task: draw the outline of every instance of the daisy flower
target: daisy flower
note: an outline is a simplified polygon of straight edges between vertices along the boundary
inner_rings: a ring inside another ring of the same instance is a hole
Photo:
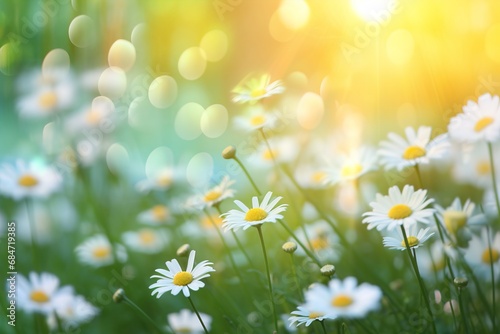
[[[95,267],[100,267],[113,264],[114,260],[113,251],[118,261],[123,262],[127,260],[127,254],[125,249],[122,245],[116,244],[113,247],[105,235],[96,235],[89,238],[76,247],[75,251],[80,261],[85,264]]]
[[[174,182],[174,168],[166,167],[156,172],[155,175],[139,182],[136,185],[136,189],[140,192],[146,193],[152,190],[166,190],[170,188]]]
[[[177,333],[200,334],[204,333],[203,327],[199,321],[196,314],[187,309],[183,309],[177,313],[172,313],[168,314],[167,318],[171,328]],[[199,313],[200,316],[207,329],[210,330],[210,326],[212,319],[209,315],[203,313]]]
[[[451,119],[448,128],[451,139],[460,142],[467,142],[471,143],[480,141],[493,142],[497,141],[500,137],[500,98],[497,96],[492,96],[488,93],[479,97],[477,103],[469,100],[467,104],[463,108],[463,113],[457,115]]]
[[[456,252],[450,244],[444,244],[438,239],[433,242],[430,248],[424,248],[422,252],[417,252],[418,263],[419,269],[423,277],[429,279],[433,278],[440,279],[444,276],[446,267],[446,260],[445,255],[451,259],[451,265],[455,264],[458,257]]]
[[[338,249],[334,246],[338,244],[338,240],[332,230],[332,228],[323,220],[318,220],[311,224],[305,225],[304,229],[300,228],[295,231],[295,236],[310,250],[315,253],[322,262],[329,261],[334,261],[338,260]],[[303,256],[307,255],[300,246],[295,253]],[[291,237],[288,241],[294,241]]]
[[[73,294],[73,288],[70,286],[59,287],[59,279],[55,275],[44,272],[38,274],[34,272],[30,272],[28,279],[21,275],[18,276],[17,303],[18,307],[28,313],[34,313],[32,312],[42,313],[47,315],[53,312],[53,311],[57,305],[56,302],[58,298]]]
[[[490,242],[491,248],[488,247],[488,237],[486,227],[481,232],[481,236],[473,235],[468,248],[465,253],[465,259],[473,268],[477,274],[487,280],[491,280],[490,266],[493,265],[494,275],[497,279],[500,275],[500,232],[498,232],[493,236],[493,240]]]
[[[297,310],[291,312],[292,316],[288,318],[290,327],[296,323],[296,328],[304,323],[307,328],[313,321],[322,321],[326,319],[335,319],[336,316],[327,315],[319,312],[314,312],[308,309],[306,305],[297,306]]]
[[[275,208],[276,205],[283,197],[277,197],[270,202],[272,192],[268,192],[264,197],[260,204],[257,196],[252,197],[252,208],[249,208],[239,200],[235,200],[234,202],[241,210],[232,209],[228,212],[221,215],[224,218],[222,227],[225,231],[232,230],[237,230],[241,228],[245,230],[252,226],[260,225],[267,222],[275,223],[277,219],[282,219],[283,217],[280,213],[285,211],[288,205],[286,204],[282,204]]]
[[[0,168],[0,193],[18,200],[27,197],[37,197],[44,198],[59,190],[62,184],[62,177],[54,168],[33,162],[27,163],[18,159],[15,165],[5,164]]]
[[[397,186],[389,187],[389,196],[384,196],[378,193],[376,196],[376,201],[368,204],[374,209],[370,212],[363,213],[364,218],[362,222],[368,224],[368,230],[372,229],[376,227],[379,231],[385,229],[389,231],[393,229],[397,226],[403,225],[408,227],[419,222],[429,224],[429,218],[434,214],[434,209],[428,208],[424,208],[435,200],[426,198],[427,190],[422,189],[415,191],[413,186],[405,185],[402,192]]]
[[[452,166],[452,170],[454,179],[461,183],[467,183],[485,190],[491,188],[492,184],[491,164],[487,147],[484,145],[477,144],[467,144],[461,145],[455,150],[454,154],[455,158]],[[500,149],[494,146],[493,150],[494,162],[495,166],[500,166]],[[497,179],[500,178],[500,171],[496,169],[496,175]]]
[[[356,277],[348,277],[343,280],[335,279],[331,280],[327,286],[320,284],[315,284],[305,293],[306,304],[310,311],[324,314],[330,317],[357,318],[363,317],[369,312],[379,308],[382,296],[382,292],[379,287],[365,283],[358,286]]]
[[[99,313],[99,309],[87,301],[83,296],[70,294],[64,294],[56,296],[54,301],[55,307],[55,312],[64,327],[71,327],[73,328],[81,324],[89,321]],[[53,311],[49,316],[47,320],[49,327],[54,330],[57,330],[58,326],[57,320]]]
[[[54,114],[71,106],[74,100],[75,92],[75,86],[72,79],[68,76],[55,80],[49,79],[39,83],[30,91],[19,98],[17,105],[18,110],[21,117],[30,118],[43,118]]]
[[[245,131],[250,132],[258,130],[264,128],[273,128],[277,120],[277,118],[273,113],[267,112],[263,109],[253,109],[246,115],[234,117],[234,123],[235,127]]]
[[[424,244],[435,233],[429,233],[430,227],[423,229],[417,229],[417,225],[412,225],[409,227],[405,227],[406,237],[407,235],[408,244],[410,248],[414,249],[418,248]],[[388,236],[383,236],[383,242],[384,246],[390,249],[397,249],[402,251],[406,250],[406,243],[403,235],[401,230],[397,229],[392,231],[388,233]]]
[[[145,228],[138,231],[129,231],[122,234],[122,239],[125,245],[134,250],[143,253],[152,254],[160,252],[165,246],[168,241],[168,236],[165,230],[154,230],[149,228]]]
[[[470,227],[479,226],[487,223],[485,215],[481,213],[474,212],[475,204],[468,199],[465,202],[463,207],[460,200],[458,197],[453,200],[452,204],[448,207],[446,209],[437,204],[435,206],[437,213],[437,217],[440,223],[446,228],[449,233],[449,235],[455,243],[465,237],[467,242],[471,237],[467,237],[470,233]],[[467,235],[463,235],[464,231]]]
[[[323,189],[326,187],[326,183],[327,173],[325,169],[309,163],[310,164],[302,164],[296,168],[294,174],[295,178],[301,187],[305,188],[318,189]]]
[[[112,118],[115,107],[113,102],[108,97],[100,96],[94,99],[91,105],[85,107],[76,113],[70,116],[66,122],[66,130],[70,133],[77,133],[89,129],[98,127],[105,122],[112,122]]]
[[[274,165],[273,159],[277,164],[286,163],[290,163],[296,158],[298,150],[297,149],[299,145],[297,142],[296,138],[290,137],[272,137],[268,142],[270,147],[263,141],[253,154],[251,154],[249,162],[257,166],[267,167]]]
[[[230,188],[236,181],[230,179],[226,174],[222,179],[220,183],[214,187],[209,189],[205,191],[203,195],[194,196],[188,199],[186,206],[190,208],[202,209],[216,205],[226,199],[234,196],[235,190]]]
[[[189,255],[187,269],[183,271],[178,261],[174,259],[165,263],[168,269],[156,269],[155,271],[161,275],[152,275],[151,278],[158,278],[157,282],[149,286],[149,289],[154,289],[151,295],[157,294],[157,298],[159,298],[166,292],[171,291],[172,295],[176,295],[182,291],[185,297],[190,297],[190,290],[197,291],[206,285],[200,280],[210,276],[209,272],[216,271],[210,266],[214,263],[205,260],[196,265],[193,270],[196,251],[192,250]]]
[[[368,172],[376,169],[376,154],[374,150],[366,147],[364,147],[354,150],[346,154],[336,154],[333,160],[333,164],[326,173],[325,182],[330,185],[334,185],[340,182],[353,180],[357,179]]]
[[[170,219],[171,215],[170,211],[167,206],[163,205],[156,205],[146,210],[139,213],[137,218],[140,223],[148,225],[159,225],[165,223]]]
[[[381,162],[385,167],[386,170],[396,168],[400,171],[408,167],[414,166],[418,164],[428,164],[430,160],[440,158],[444,156],[450,146],[447,134],[442,134],[431,140],[432,127],[422,126],[415,131],[411,126],[405,129],[406,139],[395,133],[388,133],[389,140],[380,142],[381,147],[377,152]]]
[[[235,87],[232,91],[235,94],[232,100],[236,103],[249,103],[253,104],[260,100],[274,95],[283,93],[285,89],[282,85],[281,81],[275,81],[270,84],[270,75],[265,74],[257,78],[255,77],[250,79],[246,78]]]

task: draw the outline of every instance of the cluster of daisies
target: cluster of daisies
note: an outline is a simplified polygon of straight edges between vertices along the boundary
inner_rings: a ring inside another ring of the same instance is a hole
[[[382,307],[383,287],[364,282],[359,284],[357,278],[349,275],[343,279],[335,278],[335,265],[341,261],[341,252],[357,240],[355,235],[344,235],[333,217],[337,212],[380,232],[385,248],[408,252],[422,293],[426,297],[425,282],[443,276],[451,280],[473,275],[484,281],[491,281],[493,292],[500,277],[499,183],[500,101],[499,97],[486,94],[464,106],[463,112],[451,119],[447,132],[434,135],[431,126],[406,127],[403,135],[392,133],[376,148],[366,145],[347,148],[339,137],[305,143],[297,136],[281,136],[277,129],[283,120],[278,112],[270,111],[263,102],[286,91],[281,81],[271,82],[269,74],[244,79],[233,91],[233,102],[249,107],[243,115],[234,117],[234,126],[256,134],[259,142],[248,156],[248,164],[260,175],[269,175],[268,182],[284,193],[287,186],[296,187],[306,200],[298,229],[291,229],[285,218],[289,205],[281,202],[282,196],[273,196],[273,192],[261,193],[233,146],[222,152],[224,159],[232,159],[241,167],[258,196],[253,196],[250,204],[234,199],[235,208],[223,211],[222,203],[235,196],[234,180],[227,176],[222,177],[219,183],[195,194],[190,193],[167,202],[161,195],[170,191],[181,179],[176,168],[167,166],[148,174],[148,178],[134,184],[140,196],[153,194],[154,201],[137,213],[135,220],[143,226],[136,230],[122,231],[119,243],[100,225],[101,233],[87,234],[73,250],[81,264],[97,268],[130,261],[128,249],[146,255],[159,255],[180,235],[194,237],[197,233],[207,239],[218,238],[225,248],[230,263],[238,274],[237,262],[231,252],[235,249],[250,260],[256,257],[246,254],[244,231],[256,229],[261,243],[275,328],[278,332],[278,311],[273,298],[274,278],[267,252],[262,226],[266,224],[278,224],[289,234],[282,249],[294,256],[310,258],[329,281],[313,283],[293,298],[295,310],[285,316],[289,332],[297,326],[319,323],[325,332],[328,322],[363,318]],[[205,280],[216,272],[214,263],[207,260],[195,263],[196,252],[187,246],[178,250],[178,255],[188,256],[185,270],[177,259],[169,260],[149,278],[156,281],[148,286],[152,295],[159,298],[169,291],[173,296],[181,294],[190,301],[194,313],[186,309],[168,315],[168,331],[192,333],[209,332],[214,315],[198,312],[191,293],[205,287]],[[59,321],[68,327],[89,321],[99,313],[98,309],[68,286],[59,287],[59,279],[52,274],[31,272],[28,279],[19,275],[18,308],[28,313],[43,313],[50,328],[57,328]],[[71,185],[73,180],[65,180],[60,169],[39,161],[19,161],[0,165],[0,194],[18,201],[25,201],[29,211],[30,203],[43,200]],[[50,76],[41,76],[44,80],[35,95],[24,91],[18,107],[23,117],[41,116],[70,108],[66,97],[74,98],[74,87],[67,84],[68,72],[53,71]],[[471,183],[485,194],[480,204],[457,197],[447,204],[433,197],[423,173],[436,166],[451,169],[451,177],[459,183]],[[114,104],[109,98],[101,96],[94,99],[91,106],[67,119],[65,125],[70,132],[94,127],[114,112]],[[383,168],[392,178],[386,195],[378,193],[374,185],[360,179],[365,175]],[[320,191],[333,188],[333,210],[325,214],[303,189]],[[32,215],[30,229],[32,248],[40,241],[34,228],[41,217]],[[169,227],[176,226],[181,217],[194,218],[194,224],[184,220],[176,233]],[[392,185],[402,181],[407,182],[412,176],[418,185]],[[91,161],[79,156],[79,163],[91,165]],[[427,246],[429,252],[416,250]],[[200,225],[207,229],[200,233]],[[490,322],[495,329],[495,318]]]

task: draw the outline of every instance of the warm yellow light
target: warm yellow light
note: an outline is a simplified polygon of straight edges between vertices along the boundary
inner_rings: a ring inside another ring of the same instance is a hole
[[[397,0],[351,0],[352,7],[358,16],[367,21],[371,21],[388,20],[395,11],[395,9],[398,5]]]

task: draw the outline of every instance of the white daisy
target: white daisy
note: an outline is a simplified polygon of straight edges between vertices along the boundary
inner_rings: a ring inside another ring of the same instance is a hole
[[[171,291],[172,295],[176,295],[182,291],[185,297],[190,297],[190,290],[197,291],[206,285],[200,280],[210,276],[209,272],[216,271],[210,266],[214,263],[205,260],[196,265],[193,270],[195,256],[196,252],[192,250],[189,255],[187,267],[186,271],[183,271],[176,259],[174,259],[165,263],[168,269],[156,269],[155,271],[162,275],[154,275],[150,278],[158,278],[157,282],[149,286],[149,289],[154,289],[151,295],[157,294],[157,298],[159,298],[166,292]]]
[[[338,239],[326,221],[322,220],[318,220],[313,223],[304,226],[304,229],[300,228],[294,232],[295,236],[311,251],[315,253],[322,262],[337,261],[339,256],[339,251],[335,245],[338,245]],[[296,253],[296,254],[304,256],[306,255],[305,251],[300,247],[298,247]],[[291,237],[288,241],[294,241]]]
[[[19,98],[17,105],[18,110],[21,117],[30,118],[40,118],[50,116],[62,110],[69,108],[74,101],[75,91],[75,86],[72,79],[68,76],[63,78],[59,78],[55,81],[49,80],[45,80],[37,85],[27,93]]]
[[[232,91],[235,94],[232,100],[236,103],[255,103],[260,100],[274,95],[283,93],[285,89],[282,85],[281,81],[275,81],[270,84],[270,75],[264,74],[258,78],[256,77],[248,79],[248,77],[242,80]]]
[[[331,280],[327,286],[320,284],[314,284],[305,294],[307,308],[313,312],[318,312],[332,317],[355,318],[359,318],[363,317],[369,312],[379,308],[382,296],[382,292],[380,288],[376,286],[367,283],[363,283],[358,286],[356,278],[352,277],[347,277],[342,281],[338,279]]]
[[[330,185],[334,185],[340,182],[353,180],[357,179],[368,172],[376,169],[376,154],[373,149],[366,147],[361,147],[361,148],[344,153],[335,154],[335,158],[331,161],[332,165],[328,170],[325,178],[325,182]]]
[[[138,214],[137,219],[140,223],[148,225],[158,225],[166,223],[170,219],[171,215],[170,211],[168,207],[164,205],[156,205],[144,211],[143,211]]]
[[[364,218],[362,222],[368,224],[368,230],[373,229],[375,226],[379,231],[386,228],[389,231],[398,226],[404,225],[406,228],[418,222],[428,224],[430,218],[434,212],[433,208],[424,208],[435,200],[426,198],[427,190],[422,189],[415,191],[413,186],[405,185],[402,193],[397,186],[390,187],[388,197],[380,194],[376,194],[376,201],[369,204],[374,211],[363,213]]]
[[[113,264],[115,257],[119,261],[122,262],[126,261],[127,255],[125,248],[121,245],[117,244],[112,246],[106,236],[102,235],[96,235],[87,239],[78,246],[76,247],[75,251],[80,261],[85,264],[95,267],[100,267]],[[113,256],[113,251],[115,256]]]
[[[417,254],[419,269],[423,277],[428,279],[435,278],[440,279],[444,276],[446,268],[446,260],[445,255],[447,255],[452,261],[452,264],[457,262],[453,260],[457,258],[457,254],[451,246],[450,244],[443,245],[443,244],[440,240],[436,240],[432,244],[430,248],[424,248],[422,252],[418,252]]]
[[[336,316],[327,315],[319,312],[315,312],[308,309],[307,305],[302,305],[297,307],[297,310],[291,312],[292,316],[288,318],[290,327],[296,323],[296,328],[304,323],[307,328],[313,321],[322,321],[326,319],[335,319]]]
[[[139,182],[136,185],[136,189],[141,192],[145,192],[146,193],[152,190],[166,190],[170,188],[174,182],[174,169],[170,167],[165,167],[155,173],[155,175]]]
[[[183,309],[177,313],[171,313],[167,315],[169,325],[176,333],[199,334],[205,333],[203,327],[199,321],[196,314],[187,309]],[[209,315],[199,312],[200,316],[208,331],[210,327],[212,319]]]
[[[216,205],[226,199],[234,196],[235,190],[230,188],[236,181],[230,179],[229,176],[225,175],[219,184],[205,191],[204,194],[190,197],[187,201],[186,206],[190,208],[202,209]]]
[[[266,222],[275,223],[278,219],[282,219],[283,217],[280,213],[285,211],[288,205],[286,204],[282,204],[275,208],[276,205],[283,197],[277,197],[272,201],[270,202],[272,192],[268,192],[264,197],[260,204],[257,196],[252,197],[252,208],[249,208],[239,200],[235,200],[234,203],[243,211],[233,209],[228,212],[221,215],[224,218],[222,227],[223,227],[225,231],[232,230],[237,230],[241,228],[245,230],[252,226],[260,225]]]
[[[413,249],[418,248],[424,244],[435,233],[429,233],[430,227],[423,229],[418,229],[416,225],[412,225],[409,227],[405,227],[405,231],[407,238],[409,247]],[[401,229],[397,229],[390,232],[388,232],[388,236],[383,236],[383,242],[384,246],[390,249],[397,249],[402,251],[406,250],[406,244]]]
[[[479,141],[494,142],[500,138],[500,98],[497,96],[492,96],[488,93],[479,97],[477,103],[469,100],[466,106],[463,107],[463,113],[457,115],[451,119],[448,128],[451,139],[460,142],[466,142],[470,143]]]
[[[489,189],[492,185],[491,165],[488,150],[484,143],[477,143],[475,144],[470,144],[456,145],[456,149],[454,153],[455,158],[453,162],[452,169],[454,179],[461,183],[467,183],[482,189]],[[493,153],[495,166],[500,166],[500,147],[494,147]],[[497,179],[500,179],[500,172],[497,167],[496,174]]]
[[[476,205],[467,199],[462,207],[460,199],[457,196],[450,206],[445,209],[436,203],[435,207],[437,211],[437,217],[441,225],[445,227],[453,241],[461,246],[464,241],[466,246],[470,237],[470,227],[479,226],[487,223],[485,215],[474,211]]]
[[[494,218],[499,216],[500,214],[498,211],[496,203],[495,193],[494,192],[494,188],[490,188],[484,193],[483,198],[483,207],[485,212],[489,217]],[[497,183],[497,189],[500,189],[500,183]]]
[[[309,163],[307,164],[305,163],[300,165],[296,168],[294,173],[295,179],[301,187],[305,188],[318,189],[323,189],[327,186],[324,184],[326,183],[327,173],[325,169]]]
[[[431,140],[432,127],[422,126],[417,129],[417,133],[411,126],[405,129],[406,139],[397,134],[393,133],[388,134],[389,141],[382,141],[380,144],[381,148],[377,152],[380,158],[380,162],[384,165],[386,170],[396,168],[400,170],[419,164],[428,164],[430,160],[441,158],[448,150],[450,145],[447,134],[442,134]]]
[[[73,294],[73,288],[70,286],[59,287],[59,279],[55,275],[44,272],[38,274],[34,272],[30,272],[29,276],[29,280],[22,275],[17,276],[18,289],[17,287],[17,306],[28,313],[38,312],[36,313],[51,314],[57,305],[56,302],[59,297]]]
[[[125,245],[134,250],[143,253],[152,254],[160,252],[165,246],[168,241],[168,234],[163,230],[154,230],[149,228],[145,228],[137,231],[129,231],[122,234],[122,239]]]
[[[475,273],[487,280],[491,280],[490,266],[493,265],[494,275],[496,280],[500,275],[500,232],[497,232],[493,237],[491,243],[490,241],[491,248],[488,247],[488,237],[486,227],[481,232],[481,237],[473,235],[468,248],[465,253],[465,259],[473,268]]]
[[[64,295],[59,295],[54,299],[55,311],[64,328],[75,328],[81,324],[89,321],[99,313],[99,309],[87,301],[83,296],[70,294],[62,294]],[[54,330],[58,329],[58,322],[53,311],[48,317],[47,321],[50,328]]]
[[[275,160],[279,164],[291,163],[297,156],[299,144],[297,142],[297,138],[289,136],[290,137],[274,137],[268,140],[269,146],[263,141],[257,148],[255,152],[249,156],[249,163],[258,167],[266,167],[273,166]]]
[[[253,108],[247,115],[239,116],[234,117],[234,124],[236,128],[249,132],[255,131],[264,128],[272,129],[277,121],[277,118],[274,114],[263,109],[259,109]]]
[[[0,193],[18,200],[27,197],[39,197],[44,198],[59,190],[62,184],[62,177],[53,167],[33,162],[28,164],[24,161],[18,160],[15,165],[5,164],[0,168]]]
[[[91,105],[86,106],[76,113],[70,116],[67,120],[65,126],[68,133],[73,134],[81,132],[81,131],[93,128],[97,128],[104,125],[105,122],[109,123],[113,122],[113,113],[115,109],[114,103],[108,98],[104,96],[99,96],[94,99]]]

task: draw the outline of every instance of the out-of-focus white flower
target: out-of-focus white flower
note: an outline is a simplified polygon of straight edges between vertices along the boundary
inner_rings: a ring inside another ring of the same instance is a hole
[[[114,264],[115,256],[118,261],[123,262],[127,260],[127,254],[125,248],[120,244],[112,245],[104,235],[96,235],[87,239],[82,243],[76,247],[75,251],[80,261],[94,267],[100,267]]]

